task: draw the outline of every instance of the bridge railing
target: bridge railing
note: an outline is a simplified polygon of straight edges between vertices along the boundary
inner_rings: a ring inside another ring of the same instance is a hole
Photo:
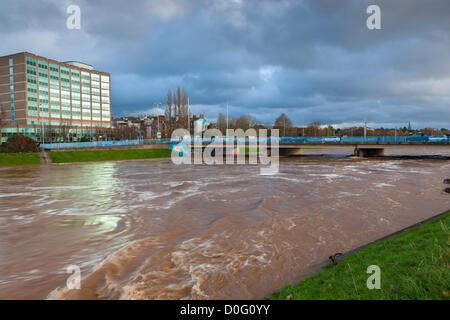
[[[287,137],[271,138],[271,136],[263,139],[269,143],[276,140],[281,143],[295,142],[312,143],[398,143],[408,143],[412,142],[423,143],[450,143],[450,138],[445,136],[399,136],[395,137],[389,136],[348,137],[345,136],[341,137]],[[101,141],[93,142],[82,142],[62,143],[42,144],[41,148],[53,150],[56,149],[66,149],[89,148],[115,146],[125,146],[142,145],[163,144],[178,143],[184,140],[180,138],[181,139],[158,139],[148,140],[144,139],[138,140]],[[228,137],[223,137],[221,142],[234,141],[257,142],[262,140],[263,138],[249,137],[244,138]],[[190,142],[200,141],[204,143],[210,143],[214,141],[214,138],[210,139],[194,138]]]
[[[53,150],[54,149],[69,149],[86,148],[103,147],[114,146],[141,145],[143,140],[120,140],[118,141],[107,141],[85,142],[81,142],[63,143],[59,143],[41,144],[40,146],[41,148]]]

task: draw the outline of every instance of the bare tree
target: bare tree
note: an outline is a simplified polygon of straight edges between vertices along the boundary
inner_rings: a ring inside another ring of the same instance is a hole
[[[166,137],[170,137],[171,134],[173,130],[173,117],[174,117],[172,105],[172,93],[170,89],[169,89],[168,93],[166,110],[165,113],[166,122],[165,133]]]
[[[182,105],[181,96],[181,91],[180,87],[178,87],[176,93],[177,91],[177,114],[179,118],[177,120],[177,126],[178,128],[180,124],[181,110],[181,103]]]
[[[66,124],[62,123],[57,127],[55,129],[56,139],[57,141],[68,142],[70,130],[70,127]],[[96,135],[98,135],[98,130],[96,130]]]
[[[321,123],[317,121],[310,123],[305,129],[305,134],[312,137],[323,136],[322,130],[321,127]]]
[[[176,91],[172,94],[170,90],[168,91],[167,105],[165,113],[166,123],[166,136],[170,137],[173,131],[178,128],[188,128],[189,126],[188,95],[184,88],[178,87]]]
[[[181,94],[181,119],[183,126],[187,126],[184,128],[189,128],[190,126],[189,121],[190,121],[189,117],[189,113],[188,98],[189,100],[187,93],[183,87]]]
[[[225,135],[226,133],[227,125],[225,115],[224,115],[221,113],[218,114],[217,124],[217,128]]]
[[[236,128],[241,129],[245,131],[252,127],[251,123],[252,121],[252,117],[248,115],[243,115],[236,119]]]
[[[292,124],[291,120],[283,113],[276,119],[273,129],[278,129],[280,133],[280,135],[284,136],[288,136],[291,130]]]

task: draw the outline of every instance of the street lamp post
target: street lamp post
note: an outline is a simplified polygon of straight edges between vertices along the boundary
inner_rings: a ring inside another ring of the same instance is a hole
[[[226,110],[226,119],[227,131],[229,127],[229,112],[228,103],[227,101]]]
[[[159,119],[159,115],[157,113],[156,117],[157,123],[157,131],[156,138],[158,138],[158,134],[160,131]],[[158,106],[161,107],[162,103],[163,102],[154,102],[153,106],[154,105],[155,107],[155,104],[157,108]]]
[[[366,143],[367,139],[367,123],[365,120],[364,125],[364,140]]]
[[[189,96],[188,98],[188,106],[187,104],[188,110],[187,115],[188,125],[188,129],[189,135],[191,134],[190,125],[190,111]]]

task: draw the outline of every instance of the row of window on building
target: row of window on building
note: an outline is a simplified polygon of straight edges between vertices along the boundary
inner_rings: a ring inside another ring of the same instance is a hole
[[[69,68],[64,66],[60,66],[40,60],[37,61],[37,66],[38,70],[36,71],[36,59],[26,56],[27,74],[27,91],[28,115],[33,116],[51,117],[67,119],[74,119],[98,121],[106,120],[110,121],[110,81],[109,76],[101,75]],[[36,80],[36,74],[40,76]],[[37,94],[39,91],[39,101]]]

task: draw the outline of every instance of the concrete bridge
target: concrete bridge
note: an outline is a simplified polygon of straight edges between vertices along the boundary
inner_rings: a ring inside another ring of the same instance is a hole
[[[269,150],[272,148],[272,142],[278,142],[280,156],[293,156],[323,154],[332,154],[336,153],[343,154],[352,154],[358,157],[380,157],[386,155],[408,155],[412,153],[414,155],[435,155],[450,156],[450,140],[447,136],[431,137],[423,136],[417,137],[412,136],[408,137],[281,137],[274,141],[270,137],[261,141],[257,138],[239,138],[239,142],[244,143],[248,146],[250,142],[257,144],[262,141],[266,143]],[[183,143],[179,140],[165,139],[159,139],[155,140],[134,140],[87,142],[79,143],[66,143],[46,144],[41,146],[45,149],[52,150],[62,149],[67,150],[117,149],[130,148],[169,148],[171,144]],[[234,145],[237,146],[238,138],[221,138],[224,147],[226,147],[226,140],[233,139]],[[201,144],[203,149],[214,141],[208,140],[196,141]],[[191,147],[193,147],[195,141],[191,139]]]
[[[279,154],[281,156],[300,156],[305,154],[309,155],[326,154],[333,154],[339,149],[338,153],[346,153],[358,157],[384,157],[387,150],[387,155],[395,155],[438,156],[436,155],[450,157],[450,141],[448,137],[431,140],[427,137],[419,137],[335,137],[282,137],[277,139]],[[241,138],[240,143],[244,142],[248,146],[250,141],[258,145],[258,138]],[[272,146],[271,138],[262,140],[267,144],[268,152],[270,155]],[[203,149],[213,141],[202,141],[201,144]],[[226,140],[224,137],[222,142],[224,149],[226,146]],[[234,145],[237,146],[237,139],[234,137]],[[175,140],[167,143],[170,144],[178,143]],[[193,147],[194,143],[193,141],[190,146]]]
[[[308,144],[292,144],[284,143],[278,145],[278,152],[280,157],[289,157],[306,155],[306,156],[339,155],[351,155],[363,158],[390,156],[437,156],[448,157],[450,160],[450,144],[436,144],[432,145],[416,144],[388,144],[384,145],[376,144]],[[269,156],[272,152],[271,151],[272,146],[270,144],[267,146]],[[207,145],[202,145],[202,151],[206,148]],[[225,155],[225,149],[223,153]]]

